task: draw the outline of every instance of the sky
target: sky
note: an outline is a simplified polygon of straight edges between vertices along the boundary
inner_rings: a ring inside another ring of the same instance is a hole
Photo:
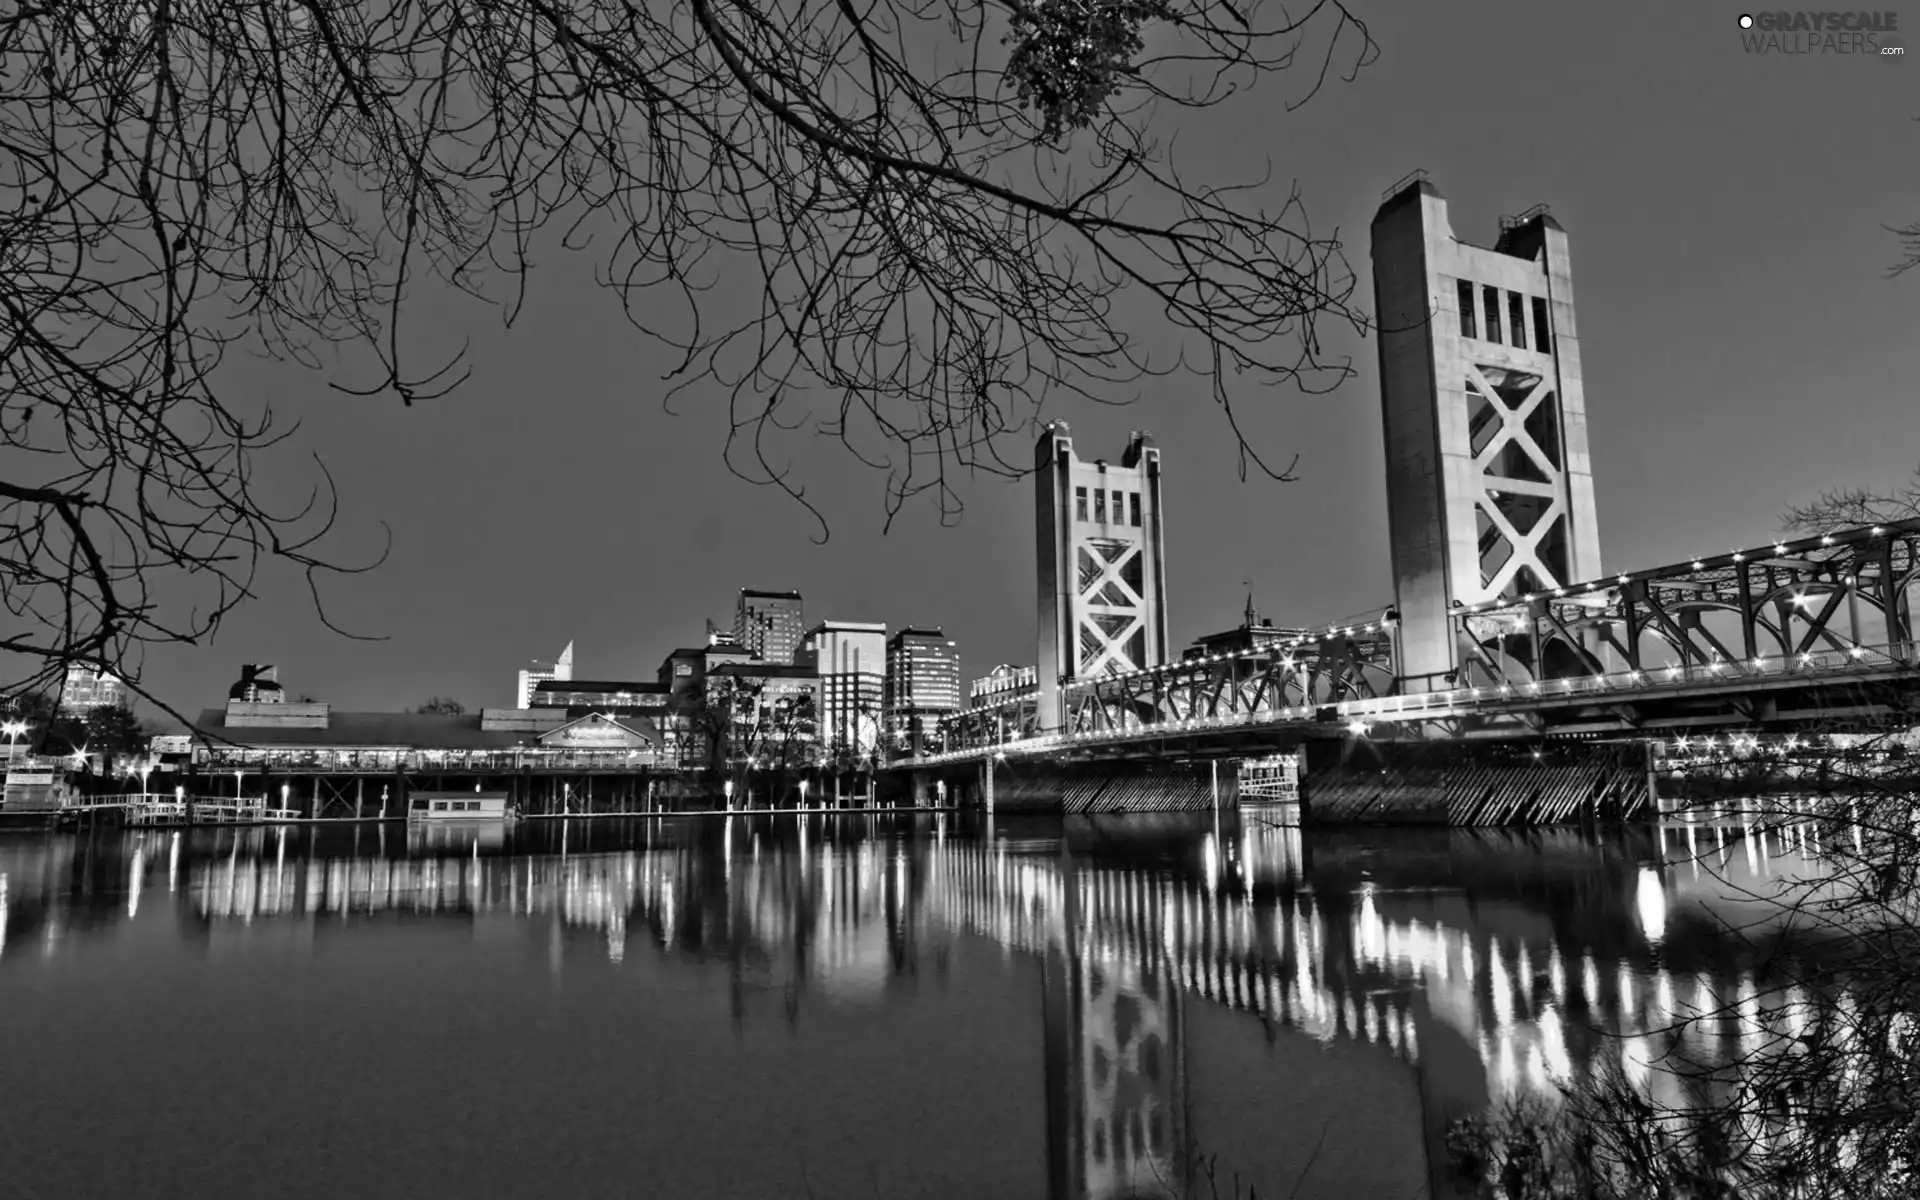
[[[1456,236],[1491,245],[1499,217],[1545,201],[1569,234],[1603,561],[1610,573],[1767,541],[1786,506],[1834,486],[1897,484],[1920,465],[1920,273],[1887,279],[1900,245],[1884,227],[1920,218],[1920,61],[1839,55],[1748,55],[1733,5],[1354,2],[1381,48],[1377,62],[1287,114],[1285,85],[1179,123],[1180,157],[1189,177],[1245,178],[1257,146],[1272,162],[1274,203],[1296,181],[1316,231],[1339,230],[1365,308],[1372,305],[1366,228],[1385,188],[1420,168],[1447,198]],[[708,617],[729,627],[737,588],[800,590],[809,618],[941,627],[958,642],[966,676],[1035,660],[1033,483],[984,476],[965,484],[966,514],[956,529],[914,510],[883,536],[883,481],[828,442],[802,448],[793,465],[831,525],[823,546],[811,516],[776,492],[739,481],[723,468],[724,398],[696,390],[663,412],[665,357],[633,332],[585,258],[554,254],[532,276],[525,313],[506,331],[496,309],[428,294],[412,307],[413,334],[427,350],[471,341],[472,378],[449,398],[415,404],[342,396],[297,366],[251,365],[242,381],[303,423],[299,448],[322,456],[343,494],[333,553],[348,559],[394,540],[381,569],[330,586],[328,615],[367,640],[346,640],[319,621],[298,577],[273,572],[210,646],[158,648],[147,656],[144,681],[186,712],[221,703],[242,662],[276,663],[284,686],[347,710],[393,710],[448,695],[472,708],[512,705],[516,671],[573,643],[577,678],[651,679],[668,650],[701,642]],[[1248,394],[1240,407],[1251,441],[1281,463],[1298,454],[1297,482],[1238,477],[1231,433],[1197,381],[1153,379],[1126,408],[1061,407],[1082,457],[1118,457],[1132,428],[1151,430],[1162,450],[1173,644],[1237,625],[1250,587],[1263,614],[1283,624],[1327,621],[1392,603],[1375,343],[1338,333],[1327,349],[1352,356],[1357,375],[1330,395]]]

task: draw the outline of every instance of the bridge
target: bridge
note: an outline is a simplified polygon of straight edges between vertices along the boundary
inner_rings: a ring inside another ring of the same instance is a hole
[[[893,764],[926,778],[977,772],[979,794],[991,802],[997,763],[1064,768],[1231,759],[1300,752],[1328,812],[1376,807],[1355,774],[1426,774],[1415,808],[1459,823],[1572,816],[1604,794],[1623,816],[1649,805],[1651,757],[1660,740],[1720,729],[1787,733],[1901,722],[1920,678],[1910,621],[1920,519],[1813,534],[1652,569],[1602,569],[1567,235],[1543,205],[1502,221],[1493,247],[1474,246],[1454,237],[1445,199],[1420,171],[1386,192],[1371,228],[1395,596],[1363,618],[1286,633],[1254,621],[1175,660],[1167,626],[1160,452],[1136,431],[1118,465],[1078,458],[1065,423],[1050,425],[1036,448],[1038,642],[1034,685],[993,695],[946,722],[940,747]],[[1573,770],[1583,801],[1569,805],[1541,774]],[[1572,757],[1573,744],[1607,748]]]

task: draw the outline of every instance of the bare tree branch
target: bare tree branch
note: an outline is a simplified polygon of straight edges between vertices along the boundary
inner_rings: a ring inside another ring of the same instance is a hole
[[[342,392],[426,402],[466,379],[464,357],[415,364],[401,318],[423,279],[487,299],[489,280],[506,282],[503,317],[517,315],[537,243],[587,250],[634,326],[670,353],[673,387],[727,398],[729,467],[812,508],[793,466],[794,439],[827,435],[885,478],[887,521],[922,497],[957,519],[963,475],[1024,473],[1025,441],[1047,406],[1074,394],[1113,404],[1142,379],[1188,371],[1220,407],[1246,461],[1283,478],[1242,435],[1236,405],[1278,396],[1275,383],[1318,394],[1353,372],[1322,357],[1315,323],[1324,316],[1362,327],[1337,239],[1313,232],[1294,193],[1269,207],[1256,187],[1188,182],[1151,131],[1164,113],[1213,104],[1304,65],[1294,104],[1374,58],[1366,28],[1334,2],[1301,14],[1216,0],[603,0],[18,0],[0,9],[0,601],[14,619],[0,643],[18,665],[0,691],[54,682],[69,665],[109,670],[137,684],[145,645],[206,642],[272,559],[305,572],[322,616],[321,577],[360,570],[322,553],[338,507],[324,466],[305,505],[279,512],[262,484],[263,455],[297,432],[220,370],[231,349],[319,369],[345,347],[374,369],[330,381]],[[1133,313],[1169,328],[1164,358],[1142,351]]]

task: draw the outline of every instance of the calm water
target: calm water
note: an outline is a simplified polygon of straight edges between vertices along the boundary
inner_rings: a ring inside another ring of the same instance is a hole
[[[510,833],[388,826],[0,835],[0,1176],[14,1196],[320,1196],[1023,1197],[1234,1196],[1410,1197],[1424,1194],[1431,1133],[1449,1114],[1625,1056],[1689,1003],[1743,988],[1750,953],[1709,915],[1715,863],[1746,882],[1791,868],[1806,847],[1705,826],[1593,837],[1570,831],[1306,833],[1254,816],[983,821],[950,817],[708,818],[633,823],[525,823]]]

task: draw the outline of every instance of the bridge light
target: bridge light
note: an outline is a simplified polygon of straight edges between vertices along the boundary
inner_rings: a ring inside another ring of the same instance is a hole
[[[1764,670],[1766,668],[1768,660],[1763,656],[1757,656],[1753,661],[1753,665],[1757,668]]]
[[[1883,535],[1886,533],[1886,529],[1882,526],[1875,525],[1871,530],[1871,534],[1877,536]]]
[[[1361,720],[1355,719],[1348,724],[1347,728],[1350,733],[1358,736],[1366,734],[1369,728],[1366,722]]]
[[[1735,563],[1740,563],[1744,561],[1744,555],[1736,551],[1732,556],[1732,561]]]
[[[1566,593],[1566,589],[1563,587],[1555,589],[1554,594],[1557,597],[1563,597]]]
[[[1851,651],[1851,655],[1856,658],[1862,657],[1866,653],[1865,648],[1859,645],[1855,645]]]
[[[1671,666],[1667,669],[1666,673],[1669,680],[1677,679],[1680,673],[1680,668],[1677,666]]]
[[[1691,569],[1696,570],[1700,570],[1704,569],[1704,565],[1702,561],[1696,559],[1691,562]]]
[[[1803,652],[1800,657],[1800,660],[1803,665],[1811,664],[1813,658],[1812,654]]]
[[[1786,552],[1786,547],[1782,544],[1776,544],[1773,548],[1774,553],[1777,555],[1784,555]]]
[[[1623,585],[1629,583],[1629,576],[1625,574],[1622,574],[1617,577],[1617,582]]]
[[[1831,534],[1827,534],[1820,537],[1821,545],[1826,546],[1833,545],[1834,539]]]

